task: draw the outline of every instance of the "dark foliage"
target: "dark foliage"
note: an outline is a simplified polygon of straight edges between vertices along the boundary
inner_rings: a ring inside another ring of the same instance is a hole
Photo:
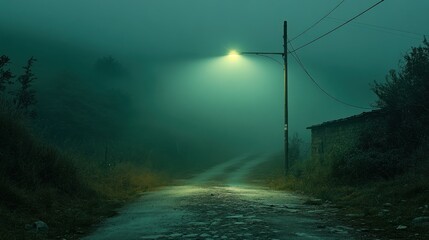
[[[356,145],[350,149],[347,149],[343,152],[337,155],[332,164],[332,176],[346,183],[360,183],[375,180],[384,180],[393,178],[399,174],[404,173],[409,166],[409,162],[404,161],[406,155],[403,148],[390,144],[393,135],[388,130],[386,124],[379,122],[369,126],[363,131]]]
[[[378,97],[377,105],[385,116],[385,121],[375,122],[363,131],[355,146],[338,154],[332,162],[332,175],[336,178],[349,183],[360,183],[373,180],[390,179],[408,171],[412,167],[416,168],[419,164],[423,166],[426,159],[423,153],[428,152],[429,118],[429,42],[425,39],[422,46],[412,48],[410,52],[404,56],[404,62],[399,71],[391,70],[387,76],[385,82],[375,82],[373,90]]]
[[[4,91],[6,87],[4,86],[7,84],[12,84],[11,79],[14,77],[10,69],[5,69],[6,67],[10,62],[10,60],[8,56],[3,55],[1,56],[0,57],[0,93]]]
[[[27,65],[23,67],[24,71],[22,75],[17,78],[17,82],[19,83],[19,89],[11,93],[15,96],[13,101],[17,108],[18,109],[23,111],[27,115],[34,118],[36,115],[36,113],[31,107],[36,104],[35,91],[31,89],[33,81],[37,79],[32,71],[33,64],[37,60],[32,57],[27,61]]]
[[[377,106],[385,110],[389,123],[389,130],[393,135],[390,140],[392,145],[399,146],[409,153],[421,144],[427,141],[429,130],[429,42],[425,39],[422,46],[412,48],[410,52],[404,56],[404,63],[399,72],[392,69],[384,82],[374,82],[373,90],[378,97]]]

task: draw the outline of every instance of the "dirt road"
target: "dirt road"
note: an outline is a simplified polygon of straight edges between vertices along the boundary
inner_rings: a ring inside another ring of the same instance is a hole
[[[242,181],[247,173],[260,162],[265,160],[265,156],[241,156],[214,167],[190,180],[184,181],[179,185],[165,188],[145,194],[136,202],[122,209],[118,216],[109,219],[104,223],[91,235],[84,240],[107,240],[116,239],[120,240],[143,239],[289,239],[360,239],[354,229],[342,225],[335,221],[335,209],[324,203],[314,205],[306,204],[307,198],[290,193],[271,190],[246,184]]]

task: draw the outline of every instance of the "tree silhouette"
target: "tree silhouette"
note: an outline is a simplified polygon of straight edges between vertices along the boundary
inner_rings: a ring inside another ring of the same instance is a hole
[[[125,75],[125,71],[123,67],[116,59],[111,56],[107,56],[101,58],[96,61],[95,65],[95,69],[96,71],[104,76],[113,77],[113,78],[117,77],[121,77]]]
[[[429,113],[429,98],[426,97],[429,95],[429,45],[428,41],[424,38],[423,46],[415,47],[404,57],[405,63],[401,68],[399,72],[391,70],[384,83],[379,83],[375,82],[373,89],[376,94],[379,98],[376,104],[380,107],[392,111],[407,112],[411,111],[418,112],[424,112]]]
[[[7,84],[11,84],[12,83],[11,79],[14,77],[10,69],[5,69],[6,66],[10,63],[10,59],[6,55],[2,55],[1,57],[0,55],[0,93],[4,91],[6,87],[5,85]]]
[[[389,118],[390,130],[398,146],[411,150],[424,141],[428,141],[429,124],[429,44],[425,37],[422,45],[417,47],[413,47],[410,52],[405,55],[403,64],[399,71],[391,70],[387,76],[385,82],[374,82],[373,90],[378,97],[376,105],[385,110]]]
[[[17,78],[17,82],[20,84],[18,90],[12,92],[12,95],[14,95],[13,101],[17,109],[21,110],[27,115],[33,118],[36,116],[36,112],[30,109],[32,105],[36,104],[35,91],[31,89],[33,81],[37,79],[32,71],[33,64],[37,60],[32,57],[27,61],[27,65],[23,67],[24,71],[22,75]]]

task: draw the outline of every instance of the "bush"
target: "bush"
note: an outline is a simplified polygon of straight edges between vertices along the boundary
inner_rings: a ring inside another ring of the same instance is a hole
[[[332,163],[332,177],[339,179],[344,182],[351,184],[368,182],[373,180],[390,179],[405,171],[406,167],[401,157],[403,154],[396,149],[385,152],[374,151],[363,151],[358,148],[353,148],[345,153]]]
[[[335,153],[332,158],[331,164],[333,177],[342,181],[349,183],[361,183],[375,180],[386,179],[390,179],[406,171],[410,165],[407,159],[407,152],[400,146],[396,145],[391,139],[395,137],[390,130],[388,124],[382,122],[375,122],[371,125],[368,125],[361,133],[355,145],[350,146]]]
[[[389,140],[391,144],[401,148],[410,153],[414,151],[421,144],[428,139],[429,131],[429,98],[427,97],[429,94],[429,43],[425,38],[422,46],[414,47],[404,57],[404,61],[399,71],[393,70],[386,76],[385,82],[375,82],[373,88],[374,93],[379,97],[376,105],[384,110],[388,119],[389,129],[393,137]]]

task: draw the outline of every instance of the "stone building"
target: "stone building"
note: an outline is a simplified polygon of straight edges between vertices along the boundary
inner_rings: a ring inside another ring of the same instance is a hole
[[[366,130],[369,125],[383,120],[383,113],[379,110],[375,110],[370,112],[364,112],[358,115],[326,122],[308,127],[311,131],[311,156],[313,160],[317,160],[323,162],[337,149],[349,147],[356,143],[361,133]]]

